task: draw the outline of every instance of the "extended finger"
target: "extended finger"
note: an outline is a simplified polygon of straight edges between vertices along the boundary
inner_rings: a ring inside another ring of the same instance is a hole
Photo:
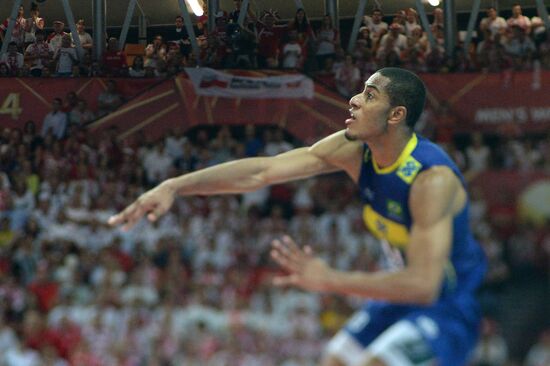
[[[148,213],[147,217],[149,221],[154,222],[167,211],[166,210],[163,206],[158,205],[152,212]]]
[[[125,225],[123,226],[123,230],[127,231],[134,227],[139,220],[141,219],[145,212],[145,209],[140,207],[133,211],[132,213],[127,220]]]
[[[124,215],[124,219],[123,224],[124,222],[123,230],[127,231],[132,228],[143,215],[145,213],[146,209],[139,200],[135,202],[122,212],[122,215]]]
[[[280,240],[279,239],[275,239],[272,241],[272,245],[273,249],[277,250],[280,254],[289,257],[296,257],[295,253],[284,243]]]
[[[292,273],[298,272],[300,269],[300,265],[289,257],[281,253],[275,249],[273,249],[270,253],[275,262],[285,270]]]
[[[112,226],[117,226],[125,222],[126,218],[125,220],[126,215],[125,213],[128,209],[129,207],[123,211],[115,215],[111,216],[108,220],[108,224]]]
[[[286,235],[285,234],[282,238],[283,243],[288,249],[292,254],[298,258],[302,258],[304,251],[299,248],[295,242],[290,236]]]

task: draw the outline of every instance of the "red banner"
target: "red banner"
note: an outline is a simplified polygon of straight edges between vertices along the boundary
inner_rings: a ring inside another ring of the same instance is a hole
[[[518,127],[523,131],[547,131],[550,127],[550,100],[549,95],[550,71],[542,72],[522,72],[518,73],[508,72],[500,74],[452,74],[444,75],[426,74],[422,75],[429,91],[429,102],[437,111],[437,106],[444,102],[450,107],[450,111],[457,118],[457,130],[467,131],[476,130],[495,132],[513,126]]]
[[[185,128],[201,124],[232,124],[265,123],[281,125],[305,140],[309,141],[343,127],[343,121],[346,117],[347,100],[319,85],[315,85],[314,100],[273,99],[258,99],[253,101],[235,98],[197,96],[185,74],[172,79],[161,81],[154,79],[117,79],[118,89],[129,102],[124,105],[116,112],[94,125],[94,130],[103,126],[117,124],[126,136],[143,128],[154,135],[161,135],[166,128],[179,123]],[[437,111],[438,106],[445,103],[457,121],[455,130],[462,131],[480,130],[494,132],[503,131],[511,126],[522,131],[547,131],[550,127],[550,99],[547,94],[550,83],[550,71],[537,73],[528,72],[499,74],[423,74],[429,93],[429,104]],[[69,91],[74,91],[88,102],[90,108],[95,109],[98,95],[105,89],[105,78],[69,79],[0,78],[0,126],[20,127],[30,119],[40,125],[54,97],[64,98]],[[254,72],[255,77],[262,74]],[[265,75],[280,74],[273,72]],[[240,74],[248,74],[240,70]]]
[[[310,142],[343,128],[348,106],[346,101],[336,94],[318,85],[315,86],[313,99],[258,99],[228,98],[197,95],[190,80],[182,75],[151,88],[115,112],[90,125],[92,131],[116,125],[121,132],[119,138],[125,138],[140,130],[146,130],[148,135],[153,139],[164,135],[168,129],[179,123],[184,129],[203,124],[228,124],[232,125],[255,124],[272,124],[281,126],[304,141]]]
[[[96,110],[98,95],[106,89],[105,79],[99,78],[51,79],[45,78],[9,78],[0,80],[0,126],[22,127],[25,122],[31,120],[40,126],[46,114],[50,111],[53,99],[57,97],[64,99],[69,92],[73,91],[81,98],[86,100],[90,109]],[[157,79],[117,79],[117,90],[123,95],[126,100],[131,100],[148,88],[158,83]]]

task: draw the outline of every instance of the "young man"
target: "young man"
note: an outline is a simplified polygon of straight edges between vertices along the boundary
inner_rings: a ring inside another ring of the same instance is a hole
[[[167,41],[168,44],[172,43],[177,45],[181,54],[186,58],[188,57],[191,52],[191,46],[190,39],[184,24],[184,20],[181,15],[177,15],[175,19],[175,28],[171,30],[168,36]]]
[[[30,44],[27,48],[25,52],[25,57],[27,61],[31,64],[30,71],[30,75],[38,77],[42,76],[44,69],[48,68],[53,56],[53,50],[49,44],[45,40],[45,36],[42,30],[38,30],[35,35],[35,39],[34,43]]]
[[[368,228],[385,243],[389,267],[387,272],[370,273],[337,271],[312,254],[309,248],[301,249],[287,237],[273,244],[272,256],[289,274],[273,280],[276,285],[294,285],[310,290],[362,296],[371,299],[329,343],[322,365],[403,366],[436,364],[448,366],[466,365],[468,355],[476,343],[480,314],[474,295],[483,278],[486,264],[481,249],[472,236],[468,227],[468,197],[459,170],[449,157],[436,145],[413,133],[413,128],[422,111],[425,99],[425,87],[417,76],[403,69],[383,68],[367,79],[364,91],[350,99],[350,118],[346,120],[346,129],[325,138],[310,147],[299,148],[273,157],[250,158],[226,163],[168,180],[141,196],[137,201],[109,220],[110,224],[131,227],[144,215],[153,221],[169,209],[177,195],[238,193],[255,190],[263,186],[338,171],[345,171],[359,186],[364,204],[363,217]]]

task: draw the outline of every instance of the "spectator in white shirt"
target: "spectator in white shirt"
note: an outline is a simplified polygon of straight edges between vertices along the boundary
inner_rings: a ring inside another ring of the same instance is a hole
[[[418,15],[416,11],[412,8],[407,8],[406,12],[405,33],[407,37],[413,36],[412,35],[415,29],[422,29],[422,28],[418,22]]]
[[[78,56],[76,50],[72,45],[71,38],[69,34],[63,35],[61,47],[54,53],[54,60],[56,63],[56,72],[57,76],[71,76],[73,73],[73,66],[78,63]]]
[[[77,23],[76,22],[76,27],[81,46],[86,52],[91,53],[91,52],[93,45],[93,40],[91,36],[88,32],[85,31],[85,22],[83,19],[79,19]]]
[[[25,27],[24,42],[26,46],[36,41],[36,31],[43,31],[45,25],[44,20],[40,15],[39,10],[37,4],[31,2],[31,8],[30,13],[31,17],[26,19]]]
[[[146,152],[143,158],[143,165],[145,169],[147,178],[151,184],[155,184],[168,178],[169,172],[173,164],[173,160],[168,154],[165,149],[164,142],[159,142],[155,147],[155,148]]]
[[[522,10],[521,5],[517,4],[517,3],[512,6],[512,16],[509,18],[507,20],[508,27],[518,26],[528,35],[531,31],[531,23],[530,19],[522,14]]]
[[[283,54],[282,67],[285,69],[296,69],[300,67],[302,62],[301,63],[302,53],[302,49],[297,39],[297,31],[290,31],[288,35],[290,40],[283,46]]]
[[[20,5],[15,21],[12,31],[11,37],[11,41],[16,42],[17,47],[23,47],[24,39],[26,24],[27,19],[24,16],[24,7]],[[9,18],[4,21],[4,22],[0,24],[0,41],[4,42],[5,37],[7,29],[9,25]]]
[[[481,133],[475,133],[472,137],[472,144],[466,150],[466,154],[468,162],[468,170],[471,172],[481,172],[487,169],[489,165],[490,155],[490,151],[488,147],[484,145],[483,141],[483,137]]]
[[[43,69],[47,68],[53,55],[53,50],[49,44],[45,40],[45,34],[40,30],[35,33],[35,42],[27,46],[25,53],[25,57],[27,61],[31,63],[30,72],[32,76],[40,77],[43,73]]]
[[[486,30],[489,30],[491,39],[494,39],[495,35],[499,34],[502,35],[504,34],[508,25],[504,18],[498,16],[496,8],[490,7],[487,11],[487,17],[483,18],[480,23],[480,29],[482,33]]]
[[[54,51],[54,52],[61,47],[62,41],[63,36],[67,34],[63,31],[64,27],[64,23],[60,21],[57,20],[53,22],[53,26],[54,32],[53,32],[48,36],[47,41],[50,45]]]
[[[62,102],[61,98],[55,98],[52,103],[52,111],[47,114],[44,119],[42,127],[41,136],[44,137],[51,131],[56,139],[61,139],[64,137],[67,126],[67,115],[61,110]]]
[[[87,102],[83,99],[79,99],[76,106],[68,113],[69,119],[69,123],[72,125],[80,125],[80,126],[92,121],[95,117],[93,112],[87,108]]]
[[[183,158],[184,154],[184,146],[189,143],[187,137],[183,133],[182,129],[176,126],[165,139],[166,149],[169,156],[175,161],[175,160]]]
[[[386,59],[389,55],[393,53],[399,58],[401,54],[407,47],[407,37],[402,34],[403,28],[400,24],[396,23],[392,23],[389,28],[390,31],[382,37],[380,41],[380,45],[377,52],[377,58],[382,60]]]
[[[378,9],[374,9],[371,16],[365,16],[363,21],[370,31],[370,36],[375,45],[388,30],[388,24],[382,20],[382,15],[383,17],[382,11]]]

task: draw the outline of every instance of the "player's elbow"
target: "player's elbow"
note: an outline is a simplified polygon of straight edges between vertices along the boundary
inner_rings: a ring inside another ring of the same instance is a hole
[[[439,295],[439,288],[433,284],[427,283],[418,286],[417,287],[414,292],[414,302],[418,304],[427,306],[431,305],[438,299]]]
[[[422,292],[419,292],[416,297],[416,303],[427,306],[431,305],[435,302],[438,297],[438,295],[436,291],[426,291]]]

